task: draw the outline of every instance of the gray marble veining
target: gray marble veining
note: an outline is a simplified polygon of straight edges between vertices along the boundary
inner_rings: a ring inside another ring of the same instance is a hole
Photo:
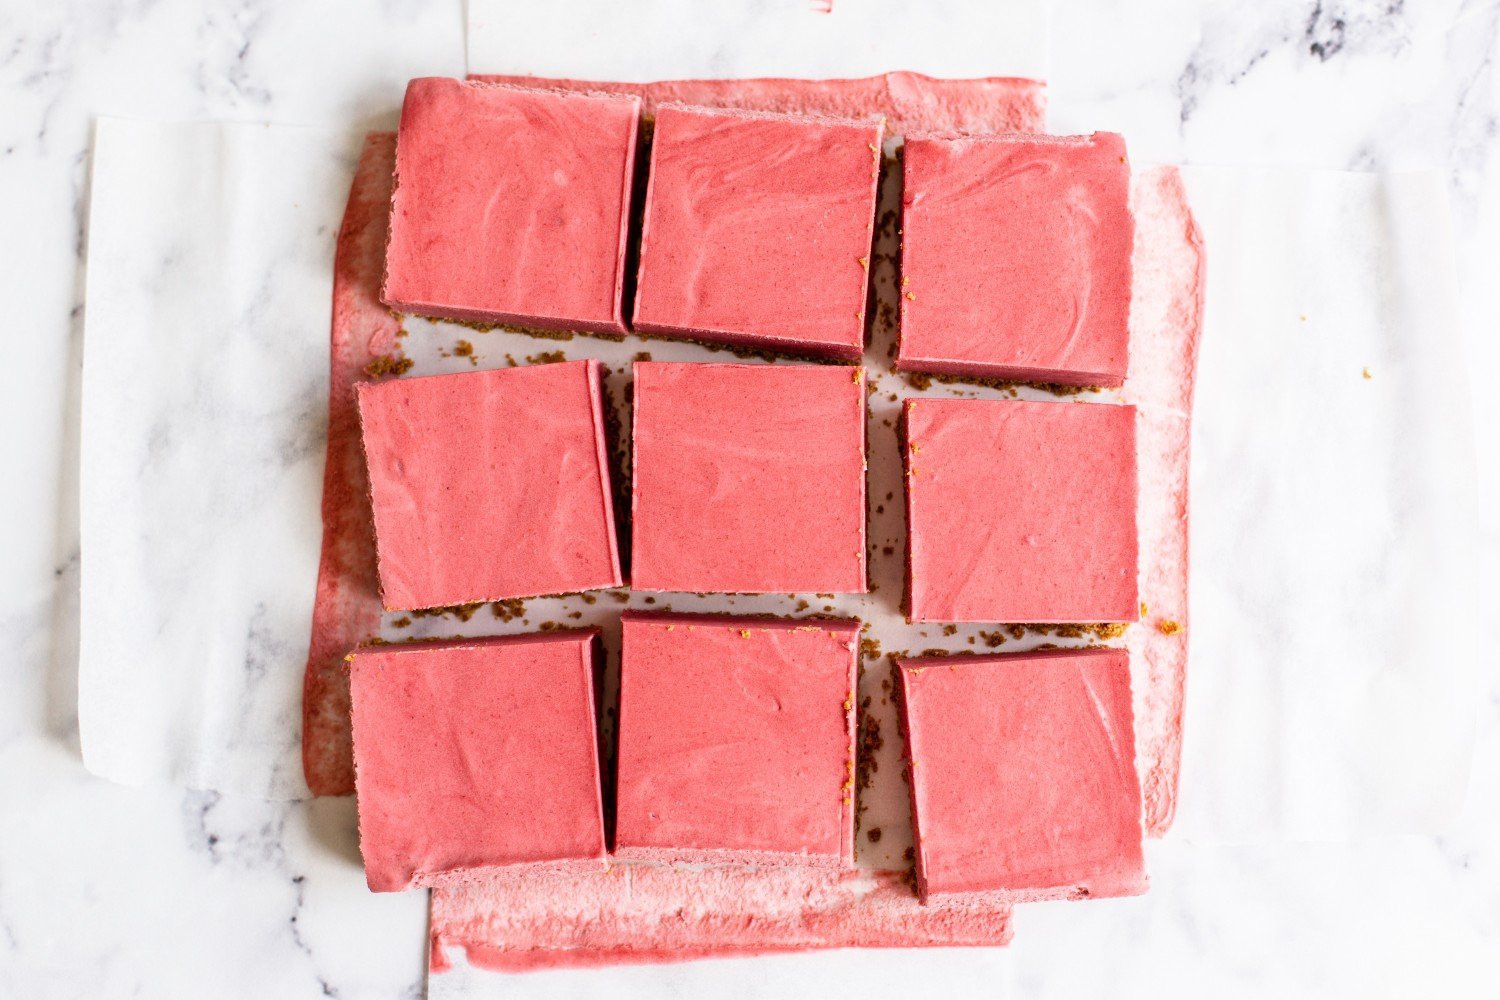
[[[0,995],[23,997],[417,997],[423,988],[422,896],[372,897],[363,892],[349,802],[257,803],[161,788],[123,789],[85,775],[78,759],[72,709],[78,575],[76,485],[81,270],[92,115],[268,120],[366,127],[387,121],[408,76],[462,72],[461,4],[405,1],[273,5],[229,0],[41,3],[7,0],[0,7],[0,216],[6,220],[0,263],[9,291],[8,390],[0,395],[10,465],[0,495],[10,528],[0,552],[0,618],[9,642],[0,677]],[[1500,931],[1500,676],[1487,653],[1478,756],[1466,811],[1449,835],[1337,846],[1206,847],[1171,842],[1151,845],[1154,892],[1135,901],[1033,907],[1018,915],[1017,943],[1006,956],[896,955],[861,964],[836,956],[800,956],[621,973],[621,982],[649,985],[657,995],[709,995],[827,981],[889,996],[900,985],[1019,996],[1126,995],[1479,995],[1486,984],[1465,978],[1494,954]],[[1494,57],[1499,6],[1491,0],[1236,3],[1231,0],[1158,0],[1130,5],[1060,0],[1054,19],[1053,119],[1059,129],[1117,128],[1129,134],[1138,160],[1242,161],[1373,169],[1439,165],[1449,171],[1462,248],[1465,324],[1473,371],[1493,370],[1500,347],[1491,331],[1500,309],[1500,190]],[[1500,422],[1478,402],[1486,555],[1500,555]],[[1483,603],[1499,607],[1491,571]]]

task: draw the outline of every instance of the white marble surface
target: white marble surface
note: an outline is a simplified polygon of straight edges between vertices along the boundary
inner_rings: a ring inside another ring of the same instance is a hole
[[[0,557],[0,607],[11,649],[0,670],[0,995],[23,997],[393,997],[421,995],[424,957],[422,897],[371,897],[360,888],[349,803],[273,804],[112,785],[83,773],[76,740],[77,448],[81,244],[90,121],[95,114],[368,126],[386,121],[408,76],[463,71],[460,3],[403,1],[274,4],[254,2],[56,3],[0,2],[0,212],[7,238],[0,246],[11,306],[7,392],[0,393],[11,469],[0,485],[0,508],[12,526]],[[1462,816],[1443,837],[1377,839],[1351,846],[1198,847],[1177,841],[1151,845],[1155,889],[1141,899],[1028,907],[1018,913],[1016,944],[1006,952],[809,955],[620,972],[620,984],[665,995],[797,995],[851,985],[867,995],[1179,995],[1260,996],[1493,995],[1500,933],[1500,677],[1493,650],[1484,654],[1479,752]],[[1149,0],[1132,5],[1060,0],[1054,15],[1052,124],[1058,129],[1115,128],[1129,133],[1137,159],[1306,165],[1383,169],[1433,165],[1448,171],[1460,241],[1463,318],[1472,372],[1496,367],[1500,246],[1500,92],[1492,68],[1500,10],[1493,2]],[[1484,402],[1477,403],[1486,564],[1500,554],[1500,424]],[[560,976],[479,982],[492,995],[579,995],[598,980]],[[1480,604],[1498,606],[1491,572]],[[1447,623],[1488,631],[1490,621]]]
[[[1476,497],[1470,398],[1452,378],[1463,366],[1449,204],[1441,172],[1393,173],[1187,165],[1181,170],[1207,254],[1204,324],[1194,403],[1191,478],[1190,679],[1186,693],[1182,783],[1173,835],[1200,843],[1266,843],[1293,840],[1343,841],[1373,834],[1441,832],[1462,804],[1472,755],[1475,635],[1471,629],[1413,629],[1412,622],[1477,616]]]
[[[995,75],[997,66],[1007,75],[1045,78],[1048,59],[1048,0],[931,0],[917,5],[906,0],[757,0],[706,6],[696,0],[634,0],[627,4],[598,0],[532,5],[524,21],[513,18],[514,0],[467,0],[467,53],[471,71],[637,82],[701,77],[805,77],[812,71],[829,78],[872,76],[898,68],[931,75],[958,77]]]

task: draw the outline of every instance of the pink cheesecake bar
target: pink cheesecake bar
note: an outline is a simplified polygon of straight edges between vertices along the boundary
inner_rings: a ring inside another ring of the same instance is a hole
[[[684,862],[737,862],[838,867],[850,866],[853,856],[854,690],[860,622],[849,620],[792,620],[627,612],[623,616],[615,853],[621,858]]]
[[[908,529],[908,616],[913,622],[1081,623],[1136,621],[1139,616],[1135,410],[1133,406],[1091,403],[924,399],[906,400],[904,420]]]
[[[595,697],[601,655],[597,629],[508,637],[377,646],[358,649],[350,658],[354,755],[361,852],[371,890],[394,891],[508,873],[543,863],[564,870],[602,870],[605,849]]]
[[[915,836],[918,891],[921,899],[1001,902],[1130,895],[1145,891],[1140,792],[1135,766],[1129,663],[1125,650],[1100,648],[982,656],[904,659],[899,664]]]
[[[866,589],[864,464],[865,394],[861,369],[818,365],[758,365],[637,362],[634,367],[632,585],[636,589],[699,592],[862,592]]]
[[[1129,202],[1130,172],[1122,136],[1110,133],[1065,137],[1032,135],[976,136],[918,133],[907,136],[904,152],[899,368],[962,377],[1117,387],[1127,377],[1134,224]]]
[[[636,331],[855,361],[863,354],[868,269],[881,156],[882,119],[863,120],[696,107],[668,102],[657,105],[634,312]]]
[[[429,316],[536,329],[625,332],[621,304],[640,102],[633,96],[575,93],[436,78],[418,78],[409,83],[401,117],[383,300],[394,309]]]
[[[623,580],[616,542],[607,453],[601,362],[591,360],[358,384],[357,390],[363,445],[369,469],[381,594],[387,609],[417,609],[619,586]]]

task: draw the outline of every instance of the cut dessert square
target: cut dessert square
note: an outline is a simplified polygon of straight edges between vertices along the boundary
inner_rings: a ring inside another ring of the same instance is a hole
[[[851,620],[791,620],[625,612],[623,620],[615,848],[619,857],[684,862],[734,861],[838,867],[853,863],[854,688],[860,622]]]
[[[615,533],[605,431],[602,364],[590,360],[359,384],[357,388],[363,444],[369,468],[380,582],[384,605],[390,609],[416,609],[613,587],[622,583]]]
[[[1088,623],[1136,621],[1138,617],[1137,568],[1135,410],[1132,406],[1092,403],[924,399],[906,400],[904,422],[908,526],[908,616],[913,622]]]
[[[638,362],[634,366],[632,584],[636,589],[699,592],[862,592],[866,589],[864,472],[865,398],[862,369],[819,365],[746,365]]]
[[[987,137],[918,133],[907,136],[904,153],[899,369],[973,378],[1118,387],[1127,375],[1134,222],[1129,203],[1130,172],[1122,136],[1110,133],[1068,137],[1013,135]]]
[[[848,360],[862,356],[874,212],[881,159],[882,121],[701,108],[669,102],[657,106],[635,302],[634,326],[637,331]]]
[[[366,647],[350,656],[354,754],[361,848],[370,889],[383,892],[446,883],[537,864],[602,869],[605,849],[595,699],[601,657],[597,628],[535,635]]]
[[[1142,851],[1141,799],[1135,763],[1128,653],[1103,648],[981,656],[920,658],[899,660],[916,852],[918,891],[924,902],[932,898],[1000,902],[1137,894],[1147,888]]]
[[[430,316],[537,329],[625,332],[621,301],[640,104],[636,97],[533,89],[439,78],[418,78],[409,83],[401,117],[383,300],[394,309]]]

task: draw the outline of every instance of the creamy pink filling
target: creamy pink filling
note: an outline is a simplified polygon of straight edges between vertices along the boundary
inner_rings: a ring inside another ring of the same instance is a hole
[[[1140,793],[1134,758],[1129,659],[1125,650],[1056,650],[999,656],[907,658],[899,662],[916,840],[918,886],[922,897],[979,895],[1000,902],[1135,894],[1145,890]]]
[[[859,627],[858,621],[803,621],[627,612],[623,615],[615,847],[618,857],[667,861],[728,861],[844,867],[853,861],[854,692]]]
[[[361,849],[371,890],[390,891],[475,878],[488,870],[520,865],[587,863],[602,870],[605,845],[595,707],[598,629],[540,635],[367,647],[351,656],[352,717]]]
[[[1150,836],[1162,836],[1171,824],[1177,797],[1183,721],[1183,702],[1190,630],[1188,600],[1189,457],[1194,380],[1202,316],[1204,246],[1176,167],[1157,167],[1138,173],[1131,188],[1138,233],[1134,255],[1135,290],[1131,318],[1131,373],[1122,395],[1138,408],[1137,451],[1141,482],[1150,485],[1139,496],[1141,624],[1126,634],[1136,672],[1135,709],[1139,770],[1142,776],[1146,827]]]
[[[864,386],[860,369],[819,365],[743,365],[637,362],[634,369],[632,587],[648,590],[736,592],[861,592],[865,590]]]
[[[657,106],[643,224],[633,326],[636,330],[855,360],[863,353],[866,297],[882,139],[882,122],[702,108],[668,102]]]
[[[1006,906],[933,903],[922,906],[901,873],[850,869],[839,871],[798,867],[754,868],[741,865],[703,868],[620,864],[604,872],[550,874],[544,889],[527,879],[495,879],[433,891],[431,913],[432,969],[447,968],[447,948],[463,948],[470,963],[507,971],[628,963],[650,963],[823,948],[862,947],[999,946],[1012,937],[1011,910]]]
[[[1122,137],[1108,132],[1076,137],[1017,135],[984,137],[925,133],[907,135],[904,153],[899,368],[943,374],[1084,385],[1119,386],[1127,372],[1133,226],[1129,203],[1130,173]]]
[[[360,384],[357,394],[373,499],[381,591],[388,609],[415,609],[619,586],[621,573],[614,528],[605,433],[601,363],[588,360]]]
[[[640,101],[628,96],[572,93],[423,77],[409,83],[400,126],[384,300],[395,309],[426,315],[550,329],[624,332],[621,301]]]
[[[1137,546],[1136,413],[1134,407],[1084,403],[932,399],[909,399],[905,406],[910,618],[918,622],[1081,623],[1135,621],[1138,617]]]

